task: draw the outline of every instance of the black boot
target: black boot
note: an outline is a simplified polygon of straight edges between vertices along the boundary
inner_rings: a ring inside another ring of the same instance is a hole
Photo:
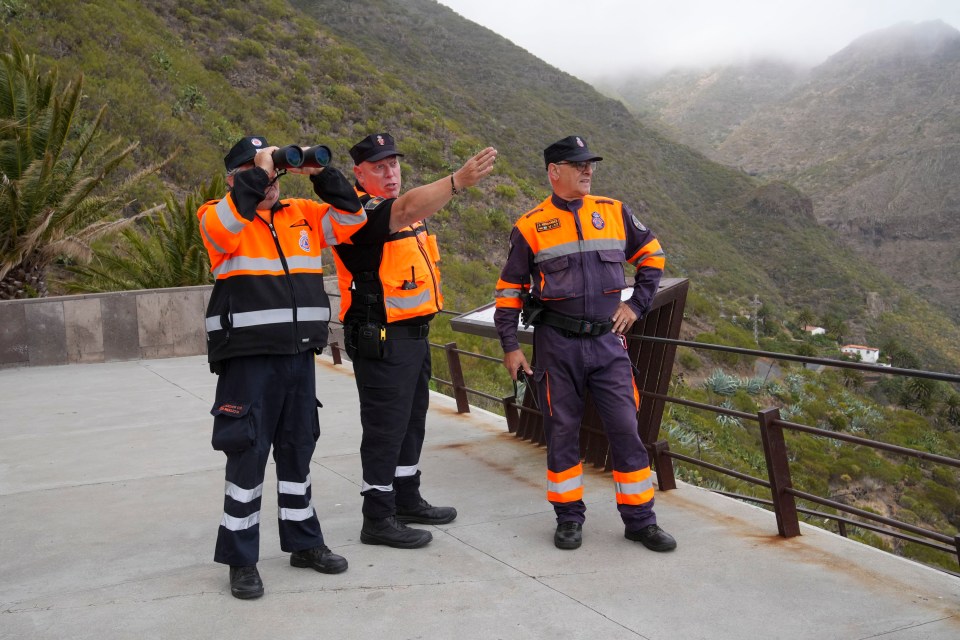
[[[322,545],[310,549],[293,552],[290,558],[290,564],[295,567],[302,568],[312,568],[319,572],[329,574],[336,574],[347,570],[348,564],[345,558],[332,552],[328,547]]]
[[[399,522],[395,516],[381,519],[376,519],[365,516],[360,536],[360,541],[365,544],[376,545],[384,545],[396,548],[403,548],[410,549],[423,547],[432,540],[432,534],[428,531],[408,527],[403,523]]]
[[[557,525],[554,540],[555,546],[560,549],[570,550],[579,548],[582,543],[582,524],[575,522],[564,522]]]
[[[264,592],[263,584],[256,565],[249,566],[230,566],[230,580],[231,592],[233,596],[239,599],[252,599],[261,597]]]
[[[641,542],[644,546],[653,551],[660,552],[664,552],[674,550],[677,545],[675,539],[656,524],[653,524],[636,531],[625,530],[625,537],[630,540]]]
[[[398,504],[396,508],[397,514],[397,520],[402,523],[415,523],[435,525],[446,524],[453,521],[457,515],[456,509],[452,507],[434,507],[421,497],[418,504],[416,506],[409,508],[402,507]]]

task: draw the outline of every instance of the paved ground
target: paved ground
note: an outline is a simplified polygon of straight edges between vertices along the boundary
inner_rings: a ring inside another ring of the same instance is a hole
[[[799,638],[908,640],[960,638],[960,580],[808,526],[799,539],[779,539],[772,513],[686,485],[656,497],[660,523],[680,541],[677,552],[657,555],[623,538],[608,474],[588,470],[586,498],[589,507],[584,546],[573,553],[552,547],[553,515],[544,498],[544,451],[507,434],[503,419],[480,411],[458,416],[451,400],[434,395],[423,462],[425,496],[436,504],[453,504],[461,514],[452,524],[434,528],[434,542],[419,551],[360,545],[360,482],[358,405],[350,365],[336,367],[323,357],[317,362],[323,431],[312,469],[314,500],[328,543],[351,562],[348,572],[333,577],[291,567],[278,545],[275,519],[263,518],[260,568],[267,594],[254,602],[231,598],[225,568],[212,562],[213,545],[222,509],[223,457],[209,446],[214,381],[202,357],[0,370],[0,639],[118,638],[409,638],[686,639]],[[275,510],[275,481],[269,469],[262,512]]]

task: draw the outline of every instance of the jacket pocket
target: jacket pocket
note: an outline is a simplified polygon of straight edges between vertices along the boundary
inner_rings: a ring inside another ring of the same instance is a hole
[[[625,254],[623,250],[617,249],[604,249],[597,251],[600,262],[600,271],[601,285],[604,293],[618,292],[625,288],[625,277],[623,264],[625,260]]]
[[[238,453],[247,450],[254,444],[256,437],[255,423],[251,403],[225,401],[217,403],[210,412],[214,417],[214,423],[211,443],[214,450],[223,451],[229,453]]]
[[[574,297],[577,293],[574,286],[577,279],[571,266],[569,256],[561,256],[540,262],[539,269],[543,276],[543,282],[542,299],[563,299]]]

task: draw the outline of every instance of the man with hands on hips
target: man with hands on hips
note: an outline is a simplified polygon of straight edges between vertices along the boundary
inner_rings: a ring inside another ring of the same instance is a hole
[[[562,550],[580,548],[586,508],[583,499],[583,473],[578,442],[586,389],[590,389],[610,445],[618,511],[625,526],[625,537],[658,552],[675,549],[675,539],[658,526],[654,509],[654,493],[648,456],[637,429],[638,394],[624,335],[650,307],[663,272],[664,254],[656,237],[621,201],[590,195],[592,178],[602,158],[590,152],[582,136],[567,136],[544,149],[545,168],[553,193],[536,207],[519,218],[511,232],[508,256],[497,284],[494,321],[504,353],[503,364],[515,381],[520,370],[530,377],[542,414],[547,446],[547,498],[554,507],[557,524],[553,543]],[[521,311],[534,327],[534,367],[527,361],[516,337]],[[625,284],[623,262],[636,266],[633,293],[627,301],[620,300]]]

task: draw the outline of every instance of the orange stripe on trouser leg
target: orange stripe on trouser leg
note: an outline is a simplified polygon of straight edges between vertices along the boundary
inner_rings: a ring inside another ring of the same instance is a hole
[[[572,502],[582,499],[583,493],[582,463],[561,472],[554,472],[547,469],[547,500],[553,502]]]
[[[641,505],[650,502],[654,497],[654,490],[651,471],[649,466],[639,470],[630,472],[613,471],[613,477],[616,484],[616,499],[618,504]]]
[[[635,405],[638,411],[640,406],[640,394],[636,382],[635,378],[632,379],[633,385],[633,389]]]

